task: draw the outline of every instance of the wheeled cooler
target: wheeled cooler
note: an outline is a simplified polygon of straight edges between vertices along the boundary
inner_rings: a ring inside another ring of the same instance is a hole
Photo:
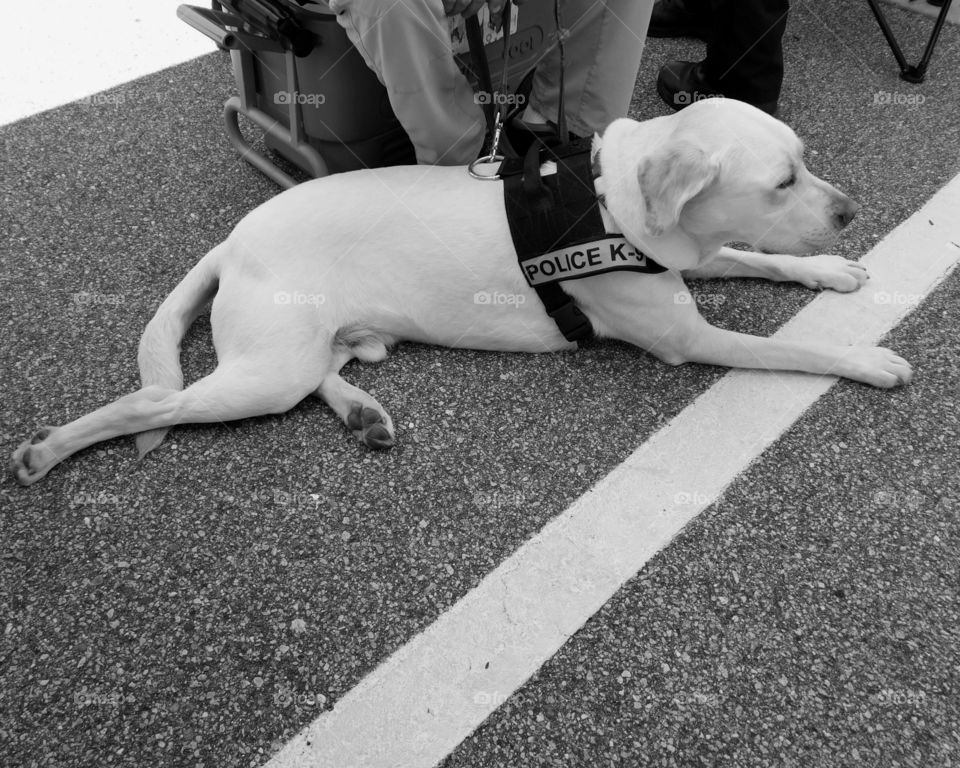
[[[238,117],[242,114],[263,132],[265,145],[311,177],[355,169],[416,162],[412,145],[390,107],[386,90],[352,45],[326,3],[291,0],[223,0],[212,9],[181,5],[177,15],[230,52],[239,95],[229,98],[223,107],[227,136],[243,158],[284,188],[293,186],[296,181],[250,143],[241,132]],[[515,88],[555,39],[551,1],[535,0],[515,9],[507,60],[509,86]],[[476,77],[461,34],[453,28],[451,46],[465,75],[476,86]],[[503,40],[501,36],[485,45],[493,82],[499,82],[503,64]],[[485,40],[495,37],[493,31],[485,27]]]

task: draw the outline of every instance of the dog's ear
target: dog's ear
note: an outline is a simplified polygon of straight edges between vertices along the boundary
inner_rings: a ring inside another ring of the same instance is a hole
[[[684,205],[713,182],[719,172],[719,163],[710,159],[704,151],[689,142],[671,142],[661,150],[646,156],[640,161],[637,172],[644,205],[644,226],[650,236],[659,237],[676,226]]]

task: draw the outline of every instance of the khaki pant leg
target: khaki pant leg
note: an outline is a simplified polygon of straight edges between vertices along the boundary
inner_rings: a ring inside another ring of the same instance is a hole
[[[469,84],[457,68],[451,52],[448,25],[440,0],[331,0],[329,4],[351,41],[386,88],[392,108],[411,139],[419,162],[426,164],[457,165],[470,163],[480,153],[485,133],[484,115]]]
[[[654,0],[561,0],[561,21],[570,34],[565,43],[565,110],[569,129],[578,135],[587,136],[602,130],[615,119],[626,116],[634,90]],[[559,50],[555,47],[538,66],[531,96],[531,106],[548,119],[556,120],[560,65]],[[530,0],[544,2],[553,0]]]

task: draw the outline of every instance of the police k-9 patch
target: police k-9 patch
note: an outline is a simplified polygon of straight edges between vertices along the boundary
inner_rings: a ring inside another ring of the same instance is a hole
[[[651,259],[633,246],[622,236],[613,235],[608,237],[579,244],[571,245],[537,256],[527,258],[519,263],[529,285],[536,286],[618,270],[634,271],[652,274],[663,272],[667,269]]]

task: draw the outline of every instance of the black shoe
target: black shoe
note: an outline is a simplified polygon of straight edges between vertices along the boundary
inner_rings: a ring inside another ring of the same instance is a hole
[[[687,7],[684,0],[657,0],[653,7],[647,35],[656,38],[681,37],[694,37],[706,41],[710,34],[710,28],[704,19],[698,19]]]
[[[674,110],[679,110],[697,101],[709,98],[721,98],[727,96],[709,83],[703,71],[702,62],[671,61],[661,68],[657,80],[657,91],[663,101]],[[764,101],[743,100],[771,115],[776,113],[778,105],[776,99]]]

